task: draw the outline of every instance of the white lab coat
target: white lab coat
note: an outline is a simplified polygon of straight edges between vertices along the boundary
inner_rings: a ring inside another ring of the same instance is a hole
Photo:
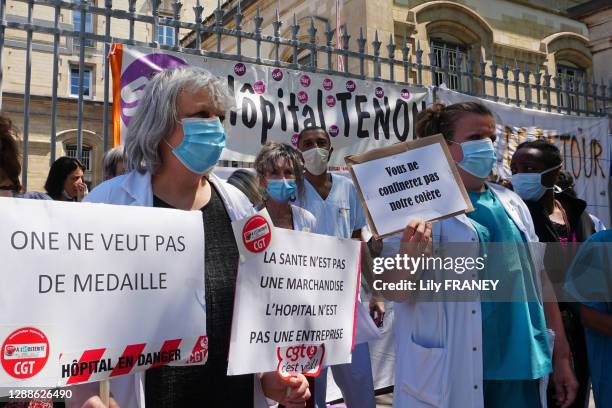
[[[484,408],[483,391],[482,328],[480,301],[462,302],[403,302],[394,304],[397,345],[394,398],[393,406],[397,408],[455,408]],[[529,242],[538,242],[529,210],[519,196],[506,188],[493,184],[488,184],[506,211]],[[433,242],[478,242],[477,232],[465,214],[433,223]],[[543,263],[540,251],[532,249],[531,254],[535,266],[541,271]],[[540,391],[543,406],[546,407],[547,376],[541,380]],[[464,256],[479,257],[478,245],[473,245],[473,252]],[[539,286],[541,291],[540,274],[536,274]]]
[[[90,202],[123,205],[153,206],[153,194],[150,173],[133,171],[107,181],[98,186],[86,196],[85,201]],[[145,408],[144,384],[145,378],[144,372],[134,374],[116,378],[110,380],[110,391],[121,408]],[[212,173],[208,179],[216,188],[232,221],[246,217],[254,212],[252,205],[246,196],[233,186],[223,181]],[[67,401],[67,408],[78,407],[89,397],[98,394],[98,383],[91,383],[72,387],[74,397]],[[254,403],[254,408],[261,408],[269,406],[261,388],[259,377],[255,374]]]

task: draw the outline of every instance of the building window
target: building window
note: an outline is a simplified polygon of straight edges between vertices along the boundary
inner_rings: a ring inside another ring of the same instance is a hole
[[[448,79],[446,86],[450,89],[456,90],[459,89],[459,80],[457,74],[453,73],[456,70],[460,70],[461,72],[465,72],[466,61],[467,57],[466,48],[456,44],[440,41],[433,41],[432,46],[435,60],[432,61],[432,65],[442,69],[444,66],[444,50],[446,46],[447,56],[448,54]],[[433,82],[437,86],[445,82],[445,72],[437,71]],[[459,54],[461,57],[461,66],[458,67]]]
[[[81,12],[77,10],[73,10],[73,30],[80,33],[81,27]],[[94,33],[93,19],[93,15],[90,13],[85,13],[85,33]],[[87,47],[95,47],[95,41],[91,39],[85,39],[83,44]],[[73,45],[79,45],[81,40],[77,37],[73,37]]]
[[[157,42],[161,45],[174,46],[174,37],[175,31],[174,27],[162,25],[159,25],[158,28]]]
[[[83,75],[83,89],[79,93],[79,70],[78,66],[73,66],[73,64],[70,68],[70,96],[77,97],[82,94],[84,98],[92,99],[93,80],[92,69],[87,67],[84,68]]]
[[[84,166],[87,172],[91,172],[91,147],[83,145],[82,148],[82,156],[80,161]],[[67,157],[73,158],[77,158],[77,145],[66,145],[65,150]]]
[[[580,103],[579,97],[575,93],[580,92],[578,81],[581,81],[585,76],[585,71],[582,69],[574,67],[568,65],[558,64],[557,69],[558,84],[560,91],[560,106],[574,110],[583,109],[582,103]],[[566,96],[566,89],[570,93]],[[566,86],[566,78],[567,80],[567,89]]]

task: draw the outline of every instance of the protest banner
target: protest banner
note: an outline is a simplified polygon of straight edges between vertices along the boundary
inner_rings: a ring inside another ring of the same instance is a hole
[[[152,76],[163,69],[189,65],[202,67],[227,82],[230,95],[234,100],[234,106],[224,124],[227,134],[227,144],[220,159],[252,162],[263,144],[269,141],[283,142],[296,145],[298,133],[305,127],[316,125],[328,129],[336,154],[331,156],[330,166],[344,166],[342,157],[405,140],[412,140],[416,113],[424,109],[428,88],[364,80],[219,59],[155,49],[114,44],[110,57],[113,70],[113,104],[114,141],[116,146],[123,140],[127,126],[135,112],[144,87]]]
[[[98,204],[0,198],[0,249],[2,290],[0,294],[0,360],[0,389],[6,391],[10,387],[52,387],[97,381],[162,365],[204,364],[208,353],[204,289],[204,237],[201,213],[175,210]]]
[[[568,171],[575,179],[575,189],[577,196],[587,202],[587,211],[600,219],[606,226],[610,226],[609,192],[608,187],[610,164],[609,121],[607,117],[587,117],[545,112],[498,103],[466,95],[446,89],[437,89],[436,94],[438,99],[445,104],[450,104],[465,101],[476,101],[482,103],[494,113],[497,123],[497,136],[496,145],[498,161],[495,171],[504,179],[511,179],[510,162],[517,146],[522,142],[542,138],[554,144],[560,149],[563,159],[562,170]]]
[[[472,206],[462,181],[442,135],[437,135],[409,142],[398,143],[392,146],[372,150],[362,154],[349,156],[345,159],[363,205],[371,231],[377,238],[389,236],[404,229],[410,220],[419,220],[430,221],[471,211]]]
[[[360,245],[358,241],[278,228],[274,228],[266,210],[248,218],[232,223],[240,255],[232,325],[228,369],[228,375],[275,371],[286,377],[300,373],[317,376],[322,364],[326,366],[350,362],[355,328],[356,303],[360,272]]]

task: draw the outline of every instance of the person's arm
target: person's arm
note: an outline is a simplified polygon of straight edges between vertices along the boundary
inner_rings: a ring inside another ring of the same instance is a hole
[[[574,373],[570,347],[566,336],[558,304],[547,273],[543,270],[541,274],[544,294],[546,294],[544,298],[551,300],[543,302],[544,311],[547,327],[555,333],[553,352],[553,370],[552,379],[555,389],[555,398],[559,407],[566,408],[572,404],[576,397],[578,387],[578,383]]]
[[[583,325],[604,335],[612,337],[612,314],[603,313],[597,310],[584,305],[580,305],[580,318]]]

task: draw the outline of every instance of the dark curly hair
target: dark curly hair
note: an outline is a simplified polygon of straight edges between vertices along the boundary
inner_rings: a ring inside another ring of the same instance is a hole
[[[16,137],[17,131],[12,122],[7,116],[0,115],[0,172],[4,174],[11,182],[17,191],[21,191],[22,187],[19,178],[21,171],[21,167],[19,149]]]
[[[50,197],[56,200],[61,200],[65,182],[68,176],[79,167],[84,173],[85,167],[81,162],[75,158],[64,156],[59,158],[52,164],[44,187]]]

